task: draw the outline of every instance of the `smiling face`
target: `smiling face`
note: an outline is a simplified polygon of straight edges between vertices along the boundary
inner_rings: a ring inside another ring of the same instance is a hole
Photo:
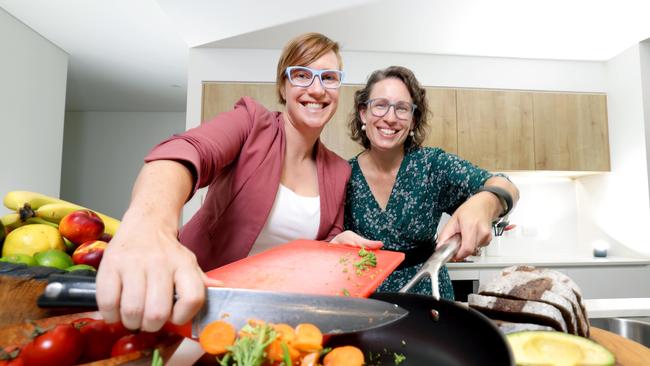
[[[325,89],[320,80],[317,76],[309,87],[302,87],[294,86],[287,80],[285,80],[283,89],[281,90],[282,96],[286,101],[286,115],[287,121],[298,131],[312,130],[319,133],[334,114],[338,106],[339,93],[339,89]],[[334,52],[328,52],[309,65],[296,65],[299,66],[305,66],[316,70],[331,69],[340,69],[339,60]]]
[[[405,142],[408,137],[413,124],[413,118],[412,116],[407,120],[398,119],[392,106],[383,117],[375,117],[366,106],[360,112],[361,121],[365,124],[366,128],[365,132],[370,144],[370,149],[403,151]],[[390,77],[376,83],[372,88],[368,99],[384,98],[394,104],[400,102],[414,103],[405,84],[397,78]]]

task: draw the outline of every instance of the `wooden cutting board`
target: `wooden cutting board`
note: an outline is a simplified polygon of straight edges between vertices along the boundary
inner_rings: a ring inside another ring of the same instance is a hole
[[[218,268],[207,273],[209,277],[223,281],[226,287],[332,295],[348,295],[358,297],[368,297],[404,259],[404,253],[381,250],[373,251],[377,259],[377,265],[359,273],[354,264],[361,259],[358,254],[359,248],[351,246],[332,244],[326,242],[307,240],[296,240]]]
[[[616,365],[625,366],[645,366],[650,365],[650,349],[638,343],[608,331],[595,327],[590,327],[590,338],[603,346],[616,355]]]

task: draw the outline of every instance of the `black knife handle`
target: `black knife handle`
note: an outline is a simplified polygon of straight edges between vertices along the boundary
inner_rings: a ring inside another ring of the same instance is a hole
[[[65,275],[50,275],[48,279],[48,283],[43,294],[38,299],[36,304],[40,307],[78,307],[97,308],[96,297],[96,292],[95,277],[69,275]]]

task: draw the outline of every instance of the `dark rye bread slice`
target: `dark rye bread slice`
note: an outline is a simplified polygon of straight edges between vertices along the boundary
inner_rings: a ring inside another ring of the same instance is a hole
[[[484,314],[490,318],[515,323],[531,323],[545,326],[549,326],[558,331],[567,332],[567,326],[561,313],[556,307],[542,302],[526,300],[519,300],[474,294],[468,294],[468,305]]]
[[[479,294],[483,295],[522,300],[530,300],[542,302],[556,307],[560,311],[567,326],[568,333],[574,334],[578,334],[576,316],[572,304],[565,298],[565,294],[572,294],[571,289],[563,285],[559,285],[551,279],[547,277],[541,277],[535,274],[526,272],[512,272],[497,278],[499,279],[482,284],[479,288]]]
[[[520,265],[506,268],[501,272],[501,276],[514,272],[526,272],[550,278],[559,283],[567,286],[572,289],[573,296],[568,296],[567,299],[571,301],[576,313],[578,324],[578,335],[589,337],[589,329],[590,325],[588,320],[588,316],[584,302],[582,298],[581,291],[578,285],[569,277],[561,272],[554,270],[543,268],[539,268],[531,266]]]

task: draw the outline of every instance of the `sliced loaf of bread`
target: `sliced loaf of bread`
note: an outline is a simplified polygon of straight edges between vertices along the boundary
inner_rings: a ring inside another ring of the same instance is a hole
[[[530,266],[521,265],[506,268],[501,272],[501,276],[506,276],[514,272],[519,272],[530,273],[536,276],[544,277],[552,279],[557,284],[564,285],[571,289],[573,295],[563,294],[573,305],[578,324],[578,335],[589,337],[589,327],[588,316],[580,288],[570,277],[561,272],[555,270]]]
[[[570,301],[565,297],[568,295],[573,295],[571,289],[566,286],[560,284],[547,277],[541,277],[532,273],[515,271],[502,276],[498,281],[492,281],[482,284],[479,288],[479,294],[484,295],[505,298],[520,300],[529,300],[541,302],[554,306],[560,311],[567,326],[568,333],[574,334],[578,334],[578,326],[574,308]]]
[[[552,327],[553,329],[567,333],[567,325],[560,311],[554,306],[539,301],[521,300],[474,294],[468,295],[468,305],[491,318],[514,323],[529,323]]]

